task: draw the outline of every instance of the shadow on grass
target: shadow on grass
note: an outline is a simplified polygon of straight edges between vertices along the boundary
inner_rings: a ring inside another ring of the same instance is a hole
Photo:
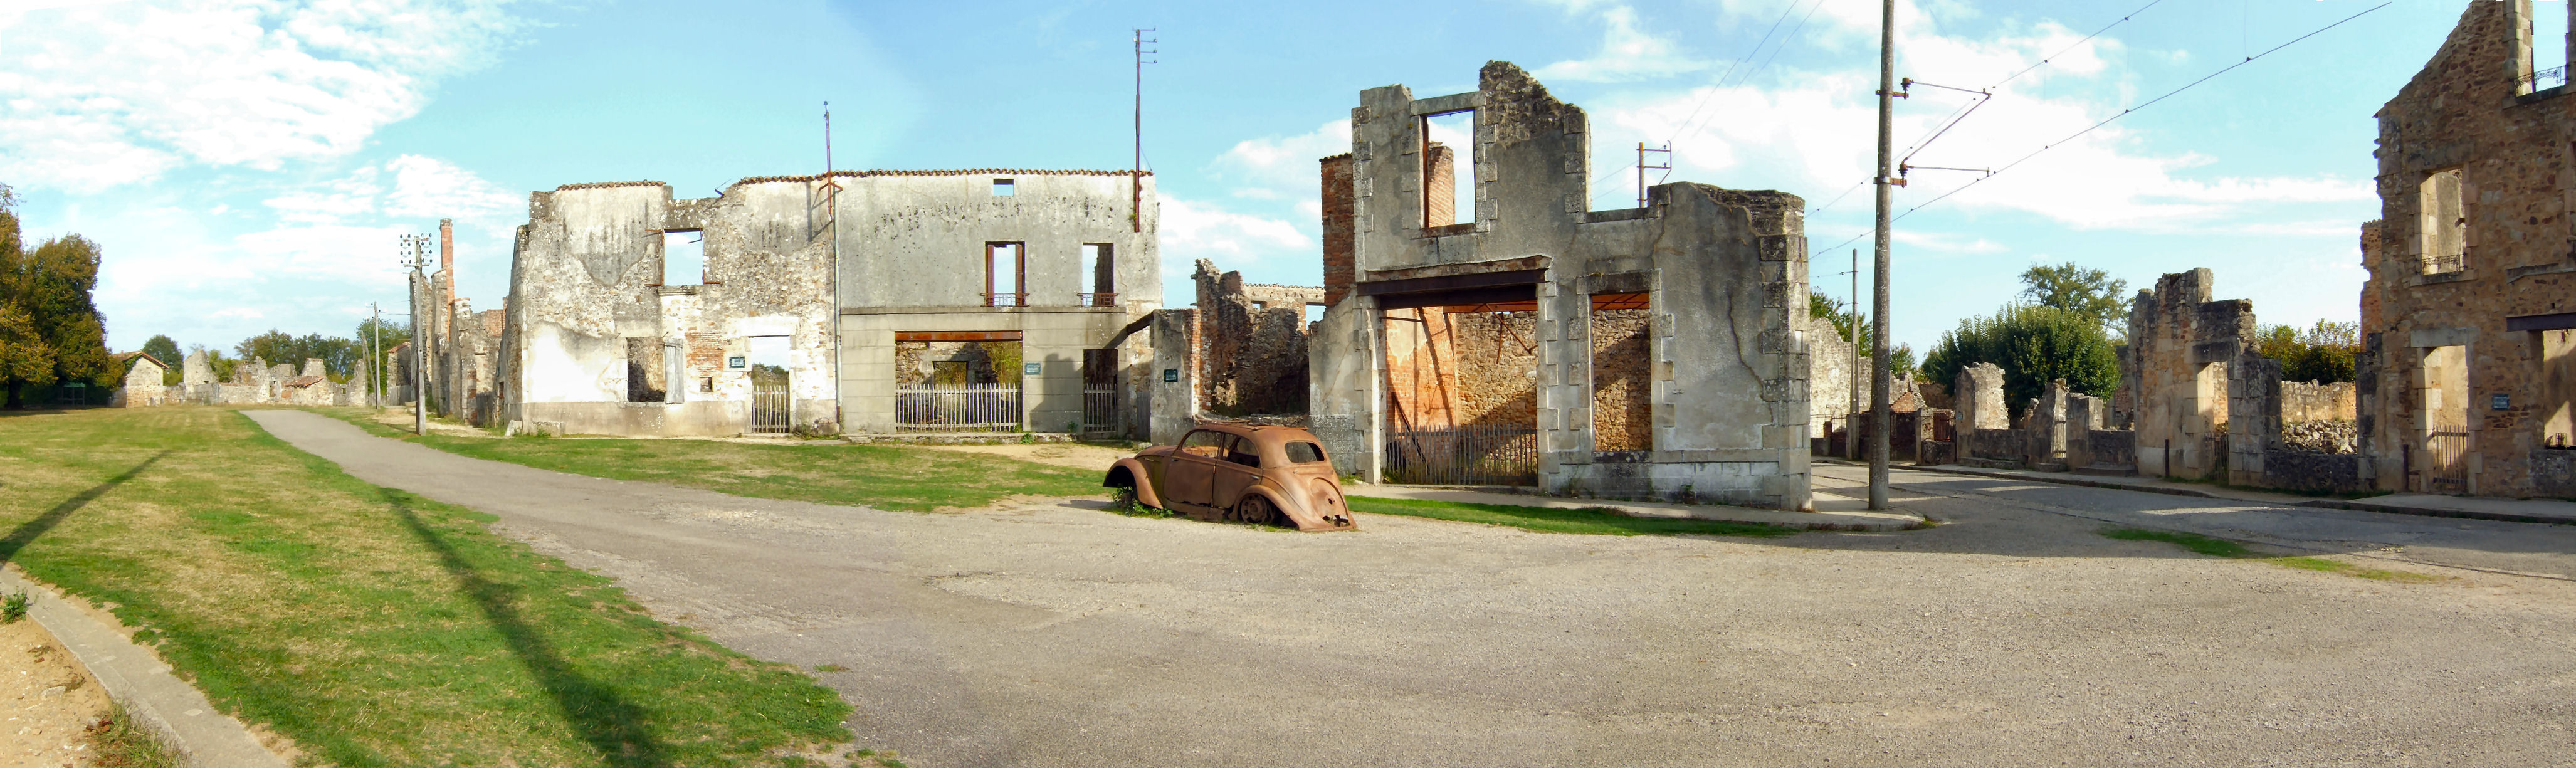
[[[437,554],[443,567],[455,577],[515,655],[519,657],[557,705],[569,724],[612,765],[657,768],[672,765],[662,744],[651,735],[646,712],[617,693],[575,671],[516,609],[514,587],[488,580],[421,519],[404,494],[386,489],[381,492],[385,502],[400,515],[406,528]]]
[[[0,563],[10,562],[18,552],[57,525],[71,514],[116,487],[134,478],[172,451],[164,450],[130,469],[72,497],[14,529],[4,538],[0,538]]]

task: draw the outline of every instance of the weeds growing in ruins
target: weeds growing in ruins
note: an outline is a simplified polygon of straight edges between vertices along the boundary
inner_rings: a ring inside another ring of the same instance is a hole
[[[113,611],[149,647],[225,711],[289,738],[309,763],[337,765],[770,766],[847,745],[846,703],[797,668],[754,660],[655,618],[609,582],[490,532],[488,515],[373,486],[263,433],[240,413],[208,408],[156,408],[0,418],[0,465],[11,467],[0,496],[0,559]]]
[[[94,768],[177,768],[182,764],[177,753],[151,732],[134,721],[121,704],[111,702],[109,714],[85,729],[84,740],[90,754],[88,765]]]
[[[2133,541],[2160,541],[2173,544],[2198,554],[2221,558],[2257,560],[2290,568],[2336,573],[2374,580],[2419,583],[2439,581],[2439,577],[2413,572],[2370,568],[2332,559],[2308,556],[2271,556],[2258,553],[2240,543],[2191,533],[2133,528],[2111,528],[2100,531],[2101,535],[2113,539]]]
[[[31,604],[31,595],[26,591],[20,590],[0,596],[0,624],[13,624],[25,617]]]
[[[1537,532],[1602,535],[1707,535],[1773,537],[1798,533],[1797,529],[1767,525],[1680,518],[1652,518],[1628,516],[1605,508],[1570,509],[1407,499],[1348,496],[1348,505],[1353,511],[1515,527]]]

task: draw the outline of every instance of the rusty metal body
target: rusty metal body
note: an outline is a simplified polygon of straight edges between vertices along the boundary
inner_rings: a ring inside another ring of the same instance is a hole
[[[1132,502],[1209,520],[1292,526],[1302,531],[1354,530],[1339,481],[1317,438],[1306,430],[1292,427],[1200,424],[1185,435],[1179,445],[1153,447],[1115,463],[1104,478],[1104,486],[1119,489],[1122,496],[1132,491]]]

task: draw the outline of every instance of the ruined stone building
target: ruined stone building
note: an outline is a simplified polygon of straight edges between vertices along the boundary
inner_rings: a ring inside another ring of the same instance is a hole
[[[182,384],[164,386],[157,359],[139,355],[138,361],[150,360],[131,369],[115,403],[126,408],[168,405],[271,405],[352,406],[366,403],[364,364],[346,383],[330,380],[322,360],[307,358],[300,367],[286,363],[270,364],[256,356],[233,367],[231,381],[219,381],[207,353],[201,350],[189,353],[182,363]],[[142,371],[152,369],[147,377]]]
[[[1304,414],[1308,406],[1308,306],[1322,307],[1324,293],[1322,287],[1244,284],[1239,272],[1218,273],[1211,261],[1199,260],[1193,276],[1197,297],[1194,354],[1199,376],[1198,401],[1202,410],[1215,415]]]
[[[1326,309],[1310,340],[1310,418],[1342,469],[1374,481],[1531,484],[1555,493],[1692,499],[1795,509],[1809,507],[1806,259],[1799,197],[1678,182],[1653,187],[1643,208],[1593,211],[1587,117],[1510,63],[1491,62],[1476,91],[1418,99],[1403,85],[1365,90],[1352,114],[1352,152],[1321,161]],[[1433,120],[1463,120],[1472,142],[1454,149],[1428,140]]]
[[[529,223],[519,229],[495,375],[499,418],[545,424],[565,432],[620,435],[963,431],[1142,432],[1150,402],[1150,348],[1120,331],[1160,307],[1152,176],[1121,171],[978,170],[872,171],[742,179],[709,198],[678,198],[660,181],[575,184],[532,194]]]
[[[2364,352],[2358,391],[2362,440],[2378,488],[2481,495],[2576,497],[2576,355],[2576,143],[2576,97],[2570,97],[2564,69],[2535,73],[2530,0],[2473,1],[2431,61],[2378,112],[2380,219],[2361,226],[2361,250],[2369,275],[2361,300]],[[2571,41],[2547,40],[2539,44],[2576,47]]]

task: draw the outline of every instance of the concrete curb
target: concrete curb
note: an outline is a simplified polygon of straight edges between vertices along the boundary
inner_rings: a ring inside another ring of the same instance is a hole
[[[14,563],[0,569],[0,591],[26,590],[32,599],[29,614],[74,656],[135,721],[159,735],[187,765],[203,768],[288,768],[289,763],[263,746],[242,723],[214,708],[201,692],[172,674],[171,669],[153,653],[129,641],[125,635],[47,586],[26,579]]]
[[[2576,520],[2553,516],[2409,506],[2374,503],[2367,500],[2315,499],[2284,501],[2229,496],[2200,490],[2082,479],[2034,476],[1942,465],[1938,466],[1907,466],[1910,470],[1998,479],[2006,479],[2206,498],[2219,500],[2433,517],[2561,525],[2576,524]]]
[[[1683,519],[1778,526],[1813,532],[1863,532],[1874,533],[1913,530],[1928,526],[1925,520],[1910,514],[1833,511],[1800,512],[1713,505],[1688,505],[1672,503],[1547,496],[1534,493],[1532,488],[1509,486],[1435,486],[1380,484],[1350,486],[1344,490],[1349,496],[1388,499],[1439,499],[1430,493],[1446,493],[1461,496],[1514,497],[1485,499],[1453,498],[1446,500],[1566,509],[1596,509],[1636,518]]]

